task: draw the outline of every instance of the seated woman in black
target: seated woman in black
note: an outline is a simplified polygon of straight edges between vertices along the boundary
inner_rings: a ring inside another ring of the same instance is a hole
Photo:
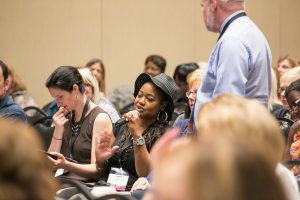
[[[138,177],[144,177],[148,175],[151,170],[151,163],[149,153],[153,145],[156,141],[165,131],[168,126],[168,121],[171,119],[174,108],[174,103],[173,101],[176,95],[176,84],[172,78],[163,73],[162,73],[153,77],[143,72],[136,80],[135,84],[134,97],[135,95],[134,106],[136,111],[131,111],[122,116],[127,119],[129,123],[114,128],[114,134],[108,131],[101,131],[98,136],[96,150],[96,161],[98,169],[101,174],[103,179],[111,183],[115,180],[115,171],[122,171],[123,176],[121,182],[123,182],[123,188],[118,188],[121,190],[125,189],[130,190],[133,184]],[[112,183],[115,185],[120,186],[120,183]],[[135,114],[137,110],[139,114]],[[116,178],[120,180],[120,177]]]

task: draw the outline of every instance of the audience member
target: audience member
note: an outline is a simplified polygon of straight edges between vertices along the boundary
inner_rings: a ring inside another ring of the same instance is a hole
[[[282,103],[284,109],[288,110],[289,108],[289,106],[286,100],[285,95],[285,90],[289,85],[291,83],[296,80],[300,78],[300,66],[298,66],[286,72],[281,76],[279,86],[280,84],[279,91],[279,98]]]
[[[279,87],[280,101],[281,101],[283,106],[273,111],[272,113],[276,119],[280,122],[280,127],[285,136],[287,137],[289,132],[290,126],[294,123],[295,119],[295,117],[291,111],[286,99],[285,95],[285,91],[288,86],[294,81],[298,79],[300,79],[300,65],[299,67],[295,67],[288,71],[284,73],[280,79],[280,89]]]
[[[145,63],[144,72],[152,76],[158,75],[160,73],[164,73],[166,68],[167,62],[165,58],[159,55],[150,55],[146,58]]]
[[[33,106],[37,107],[37,105],[34,99],[31,94],[27,91],[27,87],[26,86],[22,81],[20,77],[16,73],[13,68],[8,66],[8,75],[9,85],[8,94],[12,97],[14,102],[20,105],[23,110],[26,107]],[[29,110],[27,111],[26,112],[27,116],[32,116],[36,113],[33,112],[35,111]]]
[[[34,131],[34,130],[23,124],[0,119],[0,164],[0,200],[27,200],[31,199],[46,200],[54,200],[57,184],[54,178],[49,165],[48,165],[46,157],[39,151],[42,149],[41,142]]]
[[[133,90],[134,90],[132,86],[130,85],[123,85],[117,88],[116,88],[108,94],[108,98],[111,103],[112,103],[119,113],[120,116],[134,109],[133,100],[134,102]],[[146,73],[152,76],[158,75],[160,73],[164,73],[167,64],[166,60],[162,56],[156,55],[151,55],[146,58],[145,62],[144,73]]]
[[[285,95],[290,108],[291,113],[294,117],[295,122],[290,128],[287,139],[287,143],[285,153],[285,157],[287,160],[291,159],[295,160],[299,160],[300,158],[300,154],[299,150],[300,146],[300,120],[299,122],[300,116],[300,111],[299,113],[300,105],[300,79],[298,79],[290,84],[286,89],[285,91]],[[300,169],[297,167],[293,167],[293,172],[295,176],[299,179],[300,179]]]
[[[267,41],[263,34],[251,19],[244,13],[245,4],[245,0],[201,0],[201,5],[203,9],[204,22],[209,31],[221,33],[217,42],[208,61],[207,71],[202,84],[202,87],[198,89],[194,112],[194,118],[196,119],[198,111],[202,104],[223,93],[230,93],[257,100],[266,106],[268,102],[271,85],[271,78],[272,58],[270,49]]]
[[[72,177],[79,176],[78,178],[84,180],[97,179],[98,175],[95,163],[95,134],[105,129],[112,131],[112,126],[111,121],[108,115],[98,106],[89,100],[84,94],[84,85],[82,77],[77,68],[68,66],[63,66],[57,68],[49,77],[46,82],[46,86],[59,107],[59,110],[54,114],[53,119],[55,124],[55,128],[50,146],[48,150],[50,152],[57,156],[57,161],[49,157],[49,159],[55,169],[60,169],[61,168],[69,171],[68,176]],[[70,159],[74,160],[76,161],[70,161]]]
[[[188,90],[186,93],[186,95],[188,99],[188,108],[183,114],[179,115],[174,123],[173,127],[179,127],[182,135],[186,135],[188,130],[188,126],[190,119],[190,114],[195,102],[197,91],[198,88],[201,83],[203,74],[203,69],[196,69],[187,76]]]
[[[190,112],[193,107],[195,100],[197,89],[199,86],[201,82],[203,74],[205,69],[206,63],[202,62],[201,65],[200,69],[197,69],[188,74],[187,79],[188,88],[189,88],[188,92],[186,92],[186,96],[188,97],[188,108],[185,112],[178,116],[176,120],[175,121],[173,126],[176,127],[180,128],[180,134],[183,135],[187,135],[190,127],[188,127],[189,123]],[[149,184],[149,180],[150,182],[152,176],[148,176],[146,177],[142,177],[137,180],[134,184],[131,191],[133,196],[137,199],[141,199],[144,193],[145,189],[146,189],[150,186]]]
[[[272,85],[270,93],[270,97],[268,103],[268,108],[272,113],[277,111],[276,110],[283,108],[282,107],[282,103],[278,98],[278,84],[275,71],[272,67],[271,72],[272,81],[271,85]]]
[[[100,59],[96,58],[92,59],[86,64],[86,67],[90,68],[90,69],[95,76],[97,80],[99,85],[99,89],[101,93],[100,92],[100,96],[105,96],[106,92],[105,81],[105,68],[103,63]]]
[[[276,199],[281,200],[286,199],[284,191],[280,182],[271,167],[269,163],[262,154],[258,153],[255,148],[257,144],[252,145],[250,144],[244,145],[229,139],[223,139],[219,137],[214,139],[202,141],[191,140],[187,143],[180,144],[161,152],[153,166],[153,179],[150,190],[146,194],[143,200],[157,200],[175,199],[196,200],[200,199],[211,200],[241,200],[272,200]]]
[[[13,99],[7,93],[9,88],[9,84],[8,75],[9,74],[7,65],[2,61],[0,59],[0,118],[7,118],[11,120],[17,121],[21,121],[25,122],[27,121],[25,113],[21,107],[13,101]]]
[[[111,103],[110,103],[108,99],[102,95],[99,95],[99,90],[98,83],[95,77],[92,73],[88,68],[79,68],[79,72],[81,75],[82,76],[85,89],[85,93],[84,94],[88,97],[89,97],[92,102],[100,106],[110,117],[112,122],[115,123],[118,119],[119,121],[120,117],[118,113]]]
[[[297,61],[289,55],[284,55],[280,57],[279,58],[277,62],[277,67],[276,67],[278,75],[278,78],[279,80],[284,73],[298,65]]]
[[[125,178],[125,185],[120,185],[127,188],[125,190],[130,190],[134,181],[136,181],[138,177],[144,177],[148,175],[151,170],[151,161],[149,157],[149,153],[154,143],[164,132],[168,126],[168,123],[171,118],[174,108],[174,101],[176,94],[176,85],[173,79],[165,74],[161,73],[153,77],[145,73],[141,73],[137,78],[135,82],[134,97],[135,97],[134,104],[135,110],[139,111],[139,115],[133,114],[136,112],[127,112],[124,116],[128,121],[128,123],[114,128],[114,134],[109,131],[101,131],[98,138],[96,151],[97,165],[100,172],[102,172],[102,177],[109,182],[114,168],[119,168],[126,171],[121,174],[128,174],[129,177],[128,182]],[[122,183],[112,183],[117,185]]]
[[[188,99],[186,95],[186,93],[188,90],[187,76],[192,72],[200,67],[198,65],[197,63],[184,63],[186,64],[181,64],[176,67],[173,75],[173,79],[175,80],[177,87],[177,95],[175,101],[175,107],[173,117],[172,116],[173,121],[188,108]]]
[[[198,115],[197,128],[198,135],[200,140],[210,139],[212,141],[218,138],[227,139],[239,142],[243,148],[247,145],[257,150],[258,153],[263,155],[265,160],[269,163],[273,170],[279,177],[284,187],[286,193],[289,199],[300,199],[297,183],[295,177],[291,176],[291,172],[280,163],[282,161],[284,149],[284,140],[277,123],[267,109],[256,101],[229,94],[225,94],[215,98],[211,101],[203,105],[200,110]]]

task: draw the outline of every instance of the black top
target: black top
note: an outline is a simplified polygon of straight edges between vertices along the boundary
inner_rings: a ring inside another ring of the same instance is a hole
[[[294,122],[291,118],[291,116],[287,109],[286,109],[281,106],[282,107],[278,107],[271,112],[274,117],[276,118],[279,123],[279,126],[286,140],[287,140],[290,128]]]
[[[106,169],[104,177],[107,180],[112,167],[121,168],[129,174],[129,179],[126,187],[126,191],[130,190],[134,182],[139,178],[136,171],[135,166],[134,150],[133,146],[132,137],[129,132],[127,123],[119,128],[114,127],[114,132],[116,139],[113,146],[117,145],[120,147],[119,151],[114,154],[108,161],[108,166]],[[146,146],[149,153],[153,145],[157,140],[165,131],[168,125],[156,122],[151,125],[144,131],[143,136],[145,138]]]

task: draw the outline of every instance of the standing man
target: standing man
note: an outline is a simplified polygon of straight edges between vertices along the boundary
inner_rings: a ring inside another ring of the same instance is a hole
[[[223,93],[229,93],[257,100],[261,103],[267,106],[271,85],[271,64],[272,58],[270,49],[267,41],[263,34],[251,19],[247,17],[244,8],[244,4],[245,0],[201,0],[201,6],[203,9],[203,16],[205,24],[208,30],[212,32],[219,32],[220,36],[209,58],[207,69],[201,88],[198,88],[197,97],[194,109],[194,119],[197,119],[197,113],[202,104]]]

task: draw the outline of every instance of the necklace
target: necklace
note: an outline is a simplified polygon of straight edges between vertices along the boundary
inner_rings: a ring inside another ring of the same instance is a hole
[[[77,139],[80,132],[83,121],[87,112],[89,108],[89,100],[87,97],[84,107],[80,120],[77,123],[75,120],[75,114],[74,110],[72,113],[71,128],[72,133],[71,137],[69,141],[70,151],[70,158],[74,159],[73,158],[72,153],[73,155],[74,146],[76,139]]]
[[[74,135],[78,135],[80,131],[80,129],[82,125],[83,120],[88,110],[89,106],[89,100],[88,97],[85,103],[84,107],[80,120],[76,122],[75,117],[75,113],[73,110],[72,115],[71,128],[72,132]]]

